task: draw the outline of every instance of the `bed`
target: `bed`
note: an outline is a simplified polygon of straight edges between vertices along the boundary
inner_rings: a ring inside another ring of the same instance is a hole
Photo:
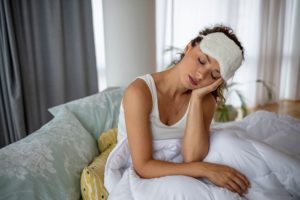
[[[300,121],[289,116],[277,114],[265,111],[258,111],[251,114],[242,120],[232,122],[217,124],[212,124],[211,128],[210,147],[209,152],[204,161],[228,165],[242,172],[247,176],[251,183],[248,193],[243,197],[226,189],[218,187],[205,179],[182,176],[168,176],[150,179],[143,179],[136,174],[132,166],[127,139],[119,140],[117,145],[108,158],[105,169],[104,184],[109,193],[108,199],[114,200],[123,199],[130,200],[175,199],[179,200],[200,199],[204,200],[217,199],[227,200],[238,199],[260,200],[265,199],[275,200],[296,199],[300,199]],[[153,155],[155,159],[176,162],[182,162],[180,139],[170,139],[166,140],[159,140],[153,141]]]
[[[55,199],[60,200],[85,198],[81,195],[80,186],[80,177],[82,170],[92,162],[98,155],[97,140],[102,132],[117,127],[119,110],[124,88],[110,88],[112,89],[48,109],[55,117],[38,130],[19,141],[0,149],[0,200],[28,199]],[[253,185],[244,199],[258,200],[265,199],[279,200],[292,199],[300,199],[300,149],[299,145],[300,139],[300,121],[291,117],[263,111],[258,111],[239,121],[211,125],[212,134],[210,152],[206,159],[208,161],[229,164],[246,173]],[[142,179],[136,175],[131,166],[127,140],[119,142],[110,155],[105,166],[105,185],[109,193],[108,199],[136,200],[159,199],[165,200],[172,199],[197,199],[243,199],[237,195],[226,190],[217,187],[205,180],[181,176],[172,176],[156,179]],[[181,162],[179,140],[171,141],[156,141],[154,155],[157,159]],[[97,199],[106,199],[105,193],[101,193]]]

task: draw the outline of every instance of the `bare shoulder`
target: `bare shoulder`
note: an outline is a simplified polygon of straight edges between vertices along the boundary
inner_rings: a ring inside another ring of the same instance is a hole
[[[144,80],[140,79],[136,79],[128,86],[124,94],[123,103],[124,108],[127,106],[132,105],[136,107],[143,106],[144,110],[147,111],[151,111],[152,107],[152,98],[151,93],[148,86],[147,85]]]

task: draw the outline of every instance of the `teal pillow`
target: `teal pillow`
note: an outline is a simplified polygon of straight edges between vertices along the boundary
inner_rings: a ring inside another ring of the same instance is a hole
[[[99,138],[100,133],[107,131],[109,129],[117,127],[118,118],[120,106],[120,104],[125,88],[118,87],[116,88],[111,88],[99,93],[86,97],[79,99],[63,104],[48,109],[51,114],[55,116],[61,109],[66,108],[73,113],[85,128],[93,135],[96,140]]]
[[[52,120],[33,133],[21,140],[5,147],[0,150],[0,200],[15,199],[22,199],[27,200],[41,199],[45,200],[50,199],[62,200],[71,199],[73,200],[81,198],[80,187],[80,177],[82,169],[89,164],[95,156],[99,154],[97,146],[97,142],[83,127],[73,114],[63,108]]]

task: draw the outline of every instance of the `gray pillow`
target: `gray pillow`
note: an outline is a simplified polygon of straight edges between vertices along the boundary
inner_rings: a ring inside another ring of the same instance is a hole
[[[73,113],[85,128],[93,135],[96,140],[102,132],[106,131],[111,128],[117,127],[118,118],[120,106],[120,104],[125,88],[118,87],[116,88],[111,88],[99,93],[86,97],[79,99],[63,104],[48,109],[51,114],[55,116],[61,109],[66,108]]]
[[[71,200],[80,199],[81,195],[80,190],[80,177],[82,169],[89,164],[95,156],[99,154],[97,146],[97,142],[83,127],[73,114],[63,108],[53,119],[38,130],[21,140],[17,142],[7,146],[0,150],[0,199],[22,199],[27,200],[41,199],[45,200],[49,199],[64,200],[69,199]]]

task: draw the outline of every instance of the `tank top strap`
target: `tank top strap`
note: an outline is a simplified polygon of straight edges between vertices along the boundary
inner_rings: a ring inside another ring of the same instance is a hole
[[[156,110],[157,104],[157,93],[155,83],[151,75],[152,74],[147,74],[145,75],[136,77],[142,79],[145,81],[149,88],[152,96],[153,107],[152,108],[152,112],[154,115],[154,111],[156,115],[157,109]]]

